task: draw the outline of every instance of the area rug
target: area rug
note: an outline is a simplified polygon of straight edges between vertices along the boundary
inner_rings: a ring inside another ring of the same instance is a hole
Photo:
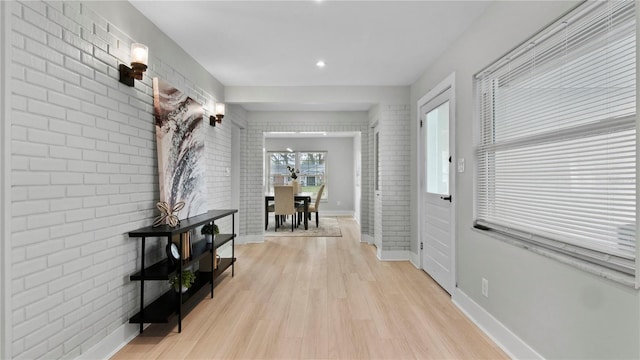
[[[269,226],[265,232],[265,236],[270,237],[342,237],[340,227],[336,217],[320,217],[319,227],[316,227],[315,220],[315,214],[312,214],[312,218],[309,222],[308,230],[304,230],[304,222],[292,232],[291,229],[291,217],[280,227],[279,227],[277,232],[274,231],[275,222],[272,214],[270,214],[269,221]]]

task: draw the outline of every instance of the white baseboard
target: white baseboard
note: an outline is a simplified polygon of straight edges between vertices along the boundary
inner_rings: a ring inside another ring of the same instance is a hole
[[[86,352],[81,354],[77,359],[108,359],[130,342],[139,334],[139,324],[133,324],[125,323],[110,334],[98,343],[92,347]],[[146,324],[144,328],[148,327],[150,324]]]
[[[409,261],[409,251],[403,250],[383,250],[377,247],[377,256],[379,260],[384,261]]]
[[[264,236],[262,235],[240,235],[242,236],[238,236],[236,240],[236,244],[240,245],[244,244],[253,243],[263,243],[264,241]]]
[[[470,319],[508,355],[511,359],[545,359],[515,334],[457,287],[452,294],[452,302]]]
[[[367,244],[373,245],[374,243],[374,239],[371,235],[365,234],[361,234],[361,238],[360,242],[365,243],[369,243]]]
[[[416,269],[421,269],[420,264],[420,257],[419,253],[414,253],[410,251],[409,252],[409,261],[413,264]]]

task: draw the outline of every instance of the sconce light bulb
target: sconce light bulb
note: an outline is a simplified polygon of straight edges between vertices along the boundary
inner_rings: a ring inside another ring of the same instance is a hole
[[[148,47],[143,44],[137,43],[133,43],[131,46],[131,63],[133,64],[134,63],[147,65],[148,61]]]
[[[220,102],[215,104],[215,114],[218,115],[225,115],[225,104]]]

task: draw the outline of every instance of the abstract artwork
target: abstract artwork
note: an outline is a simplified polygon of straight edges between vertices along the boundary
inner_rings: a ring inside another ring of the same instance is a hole
[[[197,102],[170,84],[158,78],[153,78],[154,108],[158,161],[160,196],[160,201],[168,204],[169,208],[173,209],[180,202],[184,202],[184,207],[177,213],[180,220],[207,212],[205,157],[204,147],[205,131],[202,106]]]

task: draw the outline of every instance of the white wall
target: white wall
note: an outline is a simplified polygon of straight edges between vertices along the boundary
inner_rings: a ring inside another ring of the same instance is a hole
[[[424,73],[411,89],[412,119],[416,119],[416,101],[452,72],[456,73],[457,125],[456,154],[466,159],[467,169],[464,173],[457,173],[456,183],[457,205],[457,242],[458,288],[453,297],[462,299],[466,296],[482,310],[486,311],[544,358],[603,358],[640,359],[640,300],[638,291],[631,288],[491,237],[472,229],[473,214],[474,148],[474,127],[472,79],[474,74],[574,6],[577,2],[513,2],[499,1],[492,4],[477,22]],[[481,278],[489,279],[489,299],[481,295]],[[411,137],[412,163],[416,165],[417,141],[414,132]],[[417,249],[416,221],[412,221],[412,248]],[[412,185],[413,192],[417,191],[415,181]],[[417,209],[416,203],[412,200],[412,208]]]
[[[321,209],[328,212],[344,214],[352,214],[355,210],[354,200],[355,182],[354,174],[353,137],[332,137],[329,132],[327,137],[319,138],[265,138],[265,147],[266,151],[277,151],[286,152],[286,148],[290,148],[296,151],[326,151],[327,172],[327,199],[322,202]]]
[[[10,355],[19,358],[68,358],[93,356],[99,353],[91,348],[112,338],[120,341],[135,332],[136,326],[128,325],[128,318],[139,310],[139,284],[127,278],[139,268],[139,239],[128,239],[127,232],[152,223],[159,195],[151,78],[162,77],[203,104],[222,97],[223,86],[127,2],[42,2],[26,1],[5,3],[11,13],[10,30],[10,41],[2,41],[3,53],[10,49],[11,107],[8,118],[3,118],[3,126],[11,126],[11,163],[1,176],[9,176],[11,189],[10,214],[12,235],[6,240],[11,247],[10,330],[11,334]],[[207,184],[209,207],[231,207],[231,177],[225,176],[224,169],[231,166],[231,125],[206,129]],[[129,62],[129,44],[134,41],[145,42],[150,48],[149,68],[142,80],[129,87],[118,82],[117,65]],[[163,281],[145,287],[147,301],[168,286]],[[163,246],[148,246],[148,260],[164,256]]]
[[[266,105],[270,103],[287,104],[295,108],[295,104],[316,105],[321,112],[324,104],[331,104],[335,106],[358,107],[365,111],[372,106],[382,103],[393,104],[405,104],[409,96],[409,86],[280,86],[227,86],[225,90],[225,101],[232,103],[247,103],[253,105]]]
[[[378,258],[392,260],[406,260],[410,249],[410,209],[407,205],[411,202],[410,187],[410,171],[411,167],[410,142],[411,131],[410,110],[408,104],[381,104],[378,125],[380,132],[380,172],[379,176],[380,186],[380,219],[382,248],[378,252]]]

